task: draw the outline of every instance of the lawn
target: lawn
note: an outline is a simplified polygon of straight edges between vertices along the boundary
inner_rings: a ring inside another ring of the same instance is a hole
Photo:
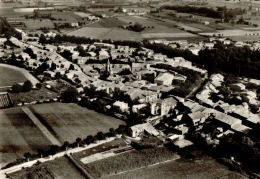
[[[13,69],[5,66],[1,66],[0,64],[0,87],[5,86],[11,86],[16,83],[22,83],[27,80],[27,79],[22,72],[18,71],[19,70]]]
[[[110,128],[117,128],[121,124],[125,124],[125,122],[113,117],[102,114],[86,108],[81,107],[75,104],[55,103],[50,103],[48,104],[41,104],[32,106],[31,109],[40,120],[62,143],[65,141],[71,142],[75,142],[76,138],[80,137],[83,138],[87,137],[89,135],[94,135],[101,131],[104,132],[108,132]]]
[[[0,110],[0,163],[6,163],[13,162],[17,158],[22,157],[25,152],[37,153],[37,149],[47,148],[52,144],[48,140],[27,116],[20,108],[9,108],[11,109]]]
[[[39,165],[35,165],[29,169],[24,169],[20,171],[13,173],[10,174],[10,178],[15,179],[21,179],[21,178],[25,179],[38,178],[42,178],[44,175],[44,178],[57,178],[80,179],[84,179],[84,177],[66,157],[61,157],[49,162],[43,163]]]
[[[230,170],[226,167],[220,164],[213,159],[208,157],[202,157],[201,159],[191,160],[186,160],[180,159],[149,167],[121,174],[108,176],[103,178],[110,179],[119,179],[123,178],[125,179],[140,178],[146,179],[169,178],[223,178],[227,178],[231,179],[246,178],[240,174]]]

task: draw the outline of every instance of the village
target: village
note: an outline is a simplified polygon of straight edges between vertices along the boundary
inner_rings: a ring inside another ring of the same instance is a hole
[[[65,38],[53,33],[49,33],[38,36],[21,31],[22,35],[22,41],[14,37],[0,39],[1,43],[0,57],[2,63],[24,68],[31,72],[37,80],[31,80],[31,88],[25,94],[29,96],[35,91],[44,89],[56,92],[54,96],[41,97],[37,95],[24,99],[19,97],[11,98],[22,91],[17,90],[17,84],[7,87],[7,92],[1,93],[1,108],[20,107],[29,117],[31,113],[25,110],[32,106],[47,103],[75,103],[81,106],[125,121],[127,128],[117,134],[117,138],[121,139],[121,135],[126,137],[128,142],[140,146],[144,145],[148,148],[163,144],[172,145],[180,152],[201,142],[207,147],[217,151],[226,139],[235,136],[240,136],[240,138],[250,140],[250,132],[258,129],[260,120],[259,110],[260,110],[259,92],[260,80],[229,76],[225,74],[217,73],[209,74],[207,70],[194,64],[182,57],[176,57],[170,58],[166,55],[147,48],[151,44],[162,44],[173,49],[188,50],[196,57],[202,49],[213,49],[217,43],[232,44],[236,47],[242,47],[246,46],[253,50],[257,50],[260,46],[259,42],[250,43],[233,41],[225,38],[211,38],[207,41],[192,43],[182,40],[177,41],[161,40],[148,40],[146,47],[131,45],[109,41],[93,40],[88,43],[76,44],[72,42],[56,43],[47,43],[52,39]],[[224,163],[233,167],[244,169],[247,161],[240,161],[236,153],[222,154],[228,159]],[[93,155],[94,159],[86,159],[86,163],[103,159],[110,157],[105,155],[100,158]],[[24,164],[18,163],[10,167],[20,166],[15,171],[21,170]],[[3,171],[10,176],[13,171],[7,167]],[[98,133],[97,138],[103,140],[102,136]],[[133,148],[121,149],[125,152]],[[248,145],[254,146],[253,141]],[[43,123],[45,127],[49,130],[47,125]],[[25,83],[19,85],[24,87]]]

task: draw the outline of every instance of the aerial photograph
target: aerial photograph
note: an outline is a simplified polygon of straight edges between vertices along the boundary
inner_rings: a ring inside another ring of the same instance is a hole
[[[260,179],[260,0],[0,0],[0,179]]]

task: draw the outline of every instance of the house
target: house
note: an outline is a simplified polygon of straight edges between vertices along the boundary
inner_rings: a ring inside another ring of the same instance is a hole
[[[115,101],[117,102],[113,103],[113,107],[116,111],[121,113],[128,112],[129,112],[129,108],[128,103],[123,102],[119,101]]]
[[[141,134],[145,132],[146,132],[154,136],[158,136],[159,134],[159,132],[149,123],[142,123],[144,124],[140,124],[130,127],[129,131],[132,138],[133,137],[137,137]]]
[[[110,57],[109,53],[105,50],[101,49],[103,50],[99,51],[99,58],[98,56],[99,60],[104,60],[109,58]]]
[[[159,85],[163,85],[168,86],[172,85],[172,82],[174,78],[174,75],[170,73],[165,72],[167,73],[161,73],[156,77],[154,81]]]

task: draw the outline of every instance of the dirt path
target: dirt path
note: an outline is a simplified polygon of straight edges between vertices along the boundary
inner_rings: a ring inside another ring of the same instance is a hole
[[[48,139],[50,140],[53,145],[56,145],[60,146],[62,145],[60,141],[54,136],[49,132],[49,131],[39,120],[32,112],[28,107],[22,107],[22,109],[24,112],[33,122],[42,132],[47,138]]]

